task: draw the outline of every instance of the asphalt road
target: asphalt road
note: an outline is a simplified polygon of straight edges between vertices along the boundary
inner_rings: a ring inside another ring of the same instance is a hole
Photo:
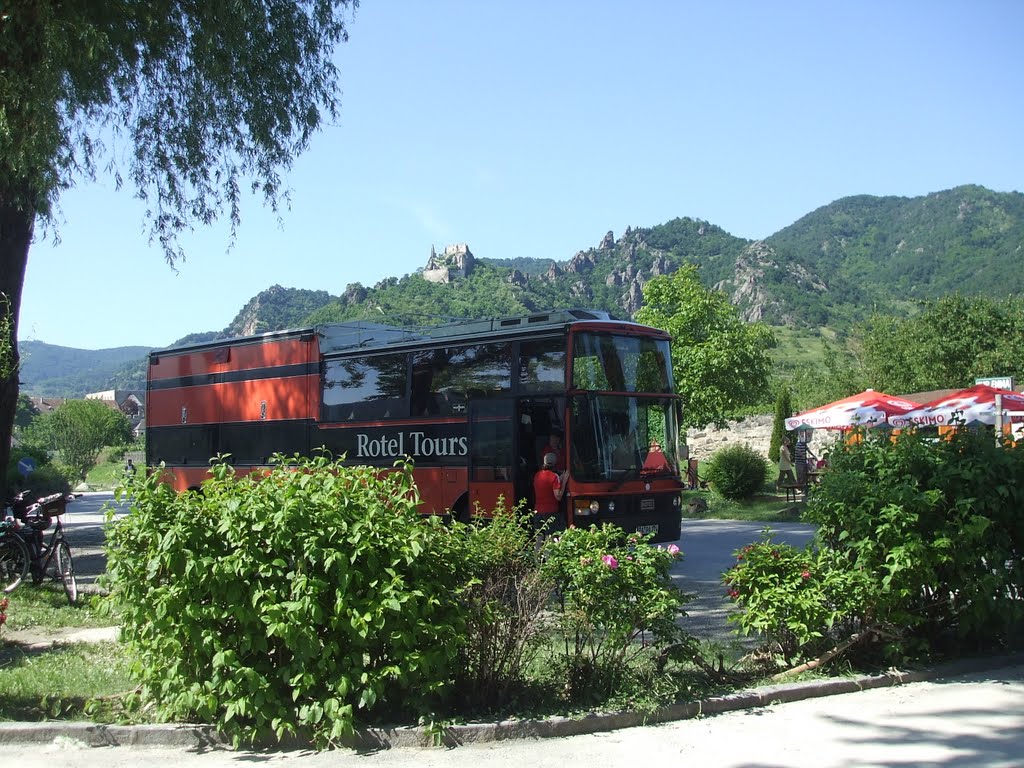
[[[106,561],[104,550],[104,530],[107,508],[112,509],[117,517],[122,516],[128,512],[127,505],[115,503],[112,493],[85,493],[68,505],[63,522],[66,536],[71,549],[80,590],[89,591],[98,589],[97,579],[105,571]]]

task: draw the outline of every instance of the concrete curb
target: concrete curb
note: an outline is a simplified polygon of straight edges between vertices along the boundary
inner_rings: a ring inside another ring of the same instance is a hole
[[[553,738],[595,733],[693,718],[700,716],[923,681],[956,677],[1024,665],[1024,653],[1000,656],[959,660],[919,670],[765,686],[720,697],[670,706],[649,714],[633,712],[595,713],[579,718],[555,717],[543,720],[514,720],[446,726],[439,731],[418,727],[374,728],[359,729],[352,738],[345,740],[344,746],[358,750],[370,750],[440,746],[451,747],[467,744],[509,740]],[[45,744],[64,738],[89,746],[155,746],[189,748],[229,748],[228,744],[212,725],[105,725],[88,722],[49,721],[38,723],[0,723],[0,744],[28,743]],[[308,743],[294,741],[280,747],[309,747]]]

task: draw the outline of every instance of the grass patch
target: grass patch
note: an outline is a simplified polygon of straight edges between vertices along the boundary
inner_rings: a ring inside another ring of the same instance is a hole
[[[90,488],[97,490],[112,490],[121,483],[124,478],[124,470],[125,462],[120,456],[116,459],[106,458],[106,451],[98,464],[88,471],[85,481]]]
[[[806,503],[802,500],[795,502],[787,501],[785,494],[766,491],[756,495],[749,500],[737,501],[728,500],[710,490],[698,490],[683,492],[684,519],[712,519],[735,520],[770,523],[775,522],[799,522]],[[703,499],[707,506],[707,510],[697,513],[689,513],[690,502],[698,498]]]
[[[7,596],[9,604],[5,629],[11,631],[45,628],[49,629],[102,627],[115,625],[118,621],[101,607],[99,596],[80,593],[78,603],[70,606],[60,583],[48,582],[38,586],[24,583]]]
[[[16,646],[0,647],[0,720],[36,721],[49,719],[88,720],[103,722],[122,722],[130,718],[123,702],[131,706],[135,697],[131,692],[134,687],[128,673],[128,664],[119,645],[111,643],[64,645],[41,651],[26,650]],[[129,696],[122,700],[121,693]]]

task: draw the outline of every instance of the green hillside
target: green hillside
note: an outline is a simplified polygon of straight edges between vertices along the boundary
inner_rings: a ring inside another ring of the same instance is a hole
[[[1019,267],[1024,241],[1024,193],[996,193],[979,186],[965,186],[916,198],[856,196],[844,198],[811,213],[766,240],[782,255],[818,274],[834,276],[843,282],[837,303],[867,309],[879,301],[895,306],[908,300],[935,298],[955,292],[1003,297],[1024,291],[1024,274]]]
[[[37,341],[22,341],[19,345],[21,358],[20,379],[22,383],[22,391],[38,396],[76,398],[92,392],[116,388],[131,389],[142,389],[145,385],[144,368],[142,378],[119,379],[118,374],[125,368],[137,365],[150,351],[149,347],[135,346],[96,350],[84,350],[53,345]]]

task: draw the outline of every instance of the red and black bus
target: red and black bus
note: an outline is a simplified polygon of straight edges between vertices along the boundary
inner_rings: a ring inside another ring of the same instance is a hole
[[[149,468],[164,463],[177,490],[197,488],[207,476],[210,458],[224,453],[240,472],[266,465],[272,453],[309,455],[322,447],[348,463],[389,468],[403,455],[412,459],[423,513],[453,514],[462,519],[493,510],[502,498],[532,504],[532,479],[551,433],[562,433],[570,479],[563,503],[567,524],[613,523],[628,531],[655,533],[654,541],[673,541],[680,536],[682,483],[678,447],[679,399],[674,390],[669,337],[666,332],[587,310],[561,310],[518,317],[469,321],[411,329],[362,321],[331,324],[153,351],[148,359],[146,451]]]

